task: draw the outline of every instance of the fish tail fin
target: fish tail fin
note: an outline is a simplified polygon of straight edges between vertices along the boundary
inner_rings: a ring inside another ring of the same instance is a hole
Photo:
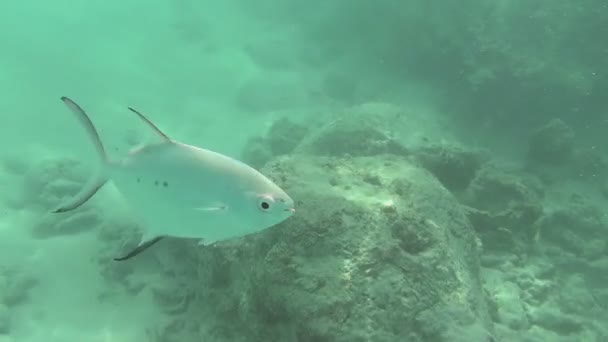
[[[110,163],[108,159],[107,154],[96,129],[87,114],[80,106],[70,99],[64,96],[61,99],[74,114],[84,128],[85,128],[88,135],[94,144],[100,161],[99,166],[97,171],[82,188],[80,192],[64,203],[58,208],[52,211],[55,213],[66,212],[75,209],[79,207],[90,199],[108,180],[107,170]]]

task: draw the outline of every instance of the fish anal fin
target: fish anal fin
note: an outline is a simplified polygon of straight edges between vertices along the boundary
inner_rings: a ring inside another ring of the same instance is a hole
[[[140,112],[132,107],[128,107],[129,110],[134,113],[145,123],[164,141],[169,142],[171,142],[171,139],[163,132],[152,122],[144,115]]]
[[[136,256],[152,246],[167,236],[161,235],[152,237],[144,236],[138,246],[133,249],[123,256],[114,258],[115,261],[124,261],[132,258]]]
[[[102,188],[105,183],[107,182],[107,178],[100,176],[93,178],[82,188],[80,192],[56,209],[51,212],[54,213],[61,213],[73,210],[79,207],[88,201],[92,197],[96,194],[98,190]]]

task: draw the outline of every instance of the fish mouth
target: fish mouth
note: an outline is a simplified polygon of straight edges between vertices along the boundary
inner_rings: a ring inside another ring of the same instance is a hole
[[[287,208],[289,209],[284,209],[284,211],[295,213],[296,209],[294,208]]]

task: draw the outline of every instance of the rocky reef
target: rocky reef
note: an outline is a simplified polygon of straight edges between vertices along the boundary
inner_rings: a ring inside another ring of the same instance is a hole
[[[476,152],[433,146],[410,150],[381,126],[374,123],[388,113],[379,111],[376,116],[370,115],[370,108],[395,108],[389,105],[366,106],[367,115],[344,115],[314,129],[308,129],[284,119],[277,122],[266,137],[256,138],[260,145],[243,153],[264,166],[260,169],[287,190],[297,200],[297,215],[276,227],[247,238],[218,244],[211,248],[186,247],[184,241],[172,241],[169,249],[176,252],[166,259],[167,268],[179,262],[168,274],[179,286],[159,287],[156,291],[159,300],[176,321],[154,336],[161,341],[185,340],[194,332],[198,339],[242,341],[472,341],[492,341],[493,330],[480,276],[480,242],[467,216],[468,211],[442,183],[461,189],[473,180],[483,160]],[[454,178],[444,177],[451,169],[459,172]]]
[[[415,229],[393,231],[402,225],[384,219],[373,223],[362,219],[349,221],[346,236],[361,239],[359,222],[376,229],[373,240],[380,243],[374,248],[379,251],[388,244],[399,244],[401,253],[383,252],[374,264],[390,269],[403,262],[424,270],[416,281],[409,280],[407,289],[414,289],[440,274],[427,268],[438,258],[418,259],[419,255],[433,255],[438,242],[436,235],[428,234],[429,221],[451,230],[458,227],[457,242],[468,249],[448,244],[441,247],[463,258],[469,281],[461,283],[471,289],[477,281],[483,282],[483,294],[474,297],[480,306],[469,306],[467,318],[479,325],[469,325],[467,331],[479,333],[472,340],[508,341],[521,339],[562,341],[605,338],[607,333],[596,317],[606,317],[606,294],[601,284],[605,279],[608,250],[601,236],[605,235],[606,221],[594,202],[585,193],[585,186],[579,186],[581,171],[593,176],[583,180],[594,187],[590,197],[605,196],[603,174],[604,156],[597,151],[582,151],[576,147],[573,130],[560,120],[552,120],[532,134],[524,164],[506,163],[488,153],[457,144],[439,144],[430,142],[408,147],[387,129],[373,121],[388,115],[380,109],[392,107],[374,105],[378,115],[358,116],[359,110],[353,110],[352,120],[334,120],[302,138],[287,158],[278,158],[269,152],[270,161],[263,170],[271,175],[277,164],[281,171],[298,160],[307,161],[305,165],[279,172],[281,180],[288,186],[293,182],[306,182],[308,171],[321,161],[329,167],[310,178],[327,179],[330,187],[318,187],[318,193],[335,193],[336,188],[364,194],[356,197],[343,193],[330,203],[359,207],[364,211],[377,210],[378,204],[359,201],[367,196],[386,195],[392,205],[382,210],[403,222],[419,222]],[[332,262],[312,262],[327,253],[312,248],[310,254],[298,255],[298,243],[308,241],[301,236],[297,239],[280,238],[285,263],[295,268],[268,274],[259,279],[282,277],[272,283],[288,287],[293,298],[277,297],[302,305],[302,310],[281,308],[277,317],[290,317],[287,313],[306,312],[306,307],[315,303],[312,299],[299,301],[295,297],[319,296],[314,292],[328,289],[327,280],[303,281],[308,259],[316,266],[307,266],[314,270]],[[442,298],[439,305],[416,314],[416,306],[409,307],[407,297],[413,292],[398,290],[383,294],[393,299],[404,293],[400,306],[409,313],[393,319],[408,328],[395,335],[376,335],[374,340],[390,340],[398,336],[407,340],[457,340],[470,336],[463,332],[458,338],[449,334],[464,327],[450,314],[429,332],[423,318],[427,312],[439,315],[451,312],[441,288],[429,297]],[[367,322],[383,325],[387,318],[374,314],[381,306],[365,306],[376,297],[368,295],[356,299],[354,307],[367,307]],[[268,232],[268,239],[304,229],[296,218]],[[310,184],[306,193],[297,193],[307,214],[311,213],[306,204],[317,195]],[[298,316],[299,326],[313,332],[317,317]],[[361,288],[380,288],[383,278],[364,278],[366,282],[359,282]],[[324,245],[338,239],[344,247],[343,239],[323,231]],[[315,233],[323,225],[307,217],[310,226]],[[328,252],[334,262],[342,249],[335,247]],[[283,293],[267,290],[266,301],[276,303],[272,293]],[[400,172],[393,177],[386,177],[395,164]],[[344,219],[348,210],[342,208],[335,216]],[[312,287],[307,291],[297,291],[292,288],[305,285]],[[443,191],[444,199],[425,195]],[[391,306],[387,300],[386,311],[396,310],[399,305]],[[329,330],[339,333],[328,340],[339,340],[340,329]],[[350,340],[365,340],[362,336],[349,335]],[[440,261],[447,268],[455,267],[453,263]],[[357,319],[356,311],[348,316],[349,321]],[[403,204],[415,210],[402,212]],[[393,241],[385,239],[390,229]],[[329,207],[313,211],[327,213]],[[291,340],[307,340],[298,335]],[[257,257],[268,260],[268,253]],[[493,323],[486,326],[484,316]],[[383,324],[375,323],[374,317],[378,317]],[[265,234],[256,237],[263,242]]]
[[[427,141],[411,145],[398,133],[404,114],[396,105],[374,103],[348,108],[322,122],[307,124],[284,118],[275,122],[266,136],[253,138],[242,156],[288,191],[297,202],[297,214],[281,224],[251,236],[203,247],[185,239],[169,239],[127,264],[110,262],[124,245],[136,243],[135,224],[124,217],[103,218],[95,202],[79,211],[60,217],[45,217],[31,225],[31,233],[39,238],[78,233],[85,227],[100,226],[98,263],[105,280],[112,285],[100,300],[119,292],[135,295],[150,290],[170,323],[150,329],[149,340],[162,342],[211,340],[226,341],[543,341],[605,340],[608,332],[601,322],[608,320],[607,301],[608,245],[605,241],[607,222],[600,205],[606,193],[597,163],[604,160],[602,153],[583,154],[569,141],[570,131],[557,121],[539,129],[530,140],[529,153],[522,164],[506,162],[485,151],[454,143]],[[30,180],[22,192],[43,210],[78,188],[81,177],[72,161],[47,161],[30,169],[13,164]],[[589,187],[580,187],[581,178],[562,169],[592,171],[599,176],[585,180]],[[558,152],[570,145],[566,163]],[[11,203],[16,209],[24,204],[18,195]],[[155,275],[137,276],[144,270],[152,269]],[[528,157],[539,154],[551,157],[546,160]],[[3,324],[0,304],[0,329]]]
[[[263,170],[286,188],[297,200],[299,215],[276,227],[236,244],[195,251],[189,256],[181,256],[179,260],[189,260],[179,278],[184,287],[178,292],[171,288],[161,292],[165,301],[175,303],[187,298],[193,300],[184,309],[184,317],[209,317],[214,323],[210,329],[199,334],[202,339],[241,341],[393,341],[405,339],[409,341],[443,340],[448,341],[489,341],[491,328],[479,277],[479,245],[465,212],[454,198],[429,172],[405,158],[387,154],[370,157],[335,158],[324,156],[302,155],[279,158],[267,164]],[[186,320],[185,324],[199,326],[199,322]],[[187,273],[188,268],[196,268],[197,274]]]

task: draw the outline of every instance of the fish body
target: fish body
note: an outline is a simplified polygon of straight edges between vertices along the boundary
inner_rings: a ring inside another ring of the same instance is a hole
[[[276,189],[267,194],[269,188],[275,188],[274,184],[259,172],[245,164],[219,153],[180,143],[160,143],[139,150],[120,162],[110,166],[109,171],[110,177],[120,192],[139,214],[148,232],[160,235],[165,234],[176,237],[204,239],[205,243],[210,243],[244,235],[267,227],[276,223],[277,215],[267,215],[260,212],[256,196],[267,195],[272,198],[280,198],[290,201],[286,194]],[[278,216],[279,220],[291,216],[292,212],[283,210]]]
[[[72,111],[84,126],[95,145],[100,158],[100,166],[98,171],[77,195],[53,212],[63,212],[75,209],[92,197],[108,180],[112,181],[137,215],[142,225],[143,236],[139,246],[126,255],[115,260],[124,260],[136,255],[167,236],[181,238],[197,238],[206,244],[247,235],[264,229],[283,221],[295,213],[294,202],[284,191],[261,173],[244,163],[216,152],[172,140],[142,114],[131,108],[160,138],[161,142],[148,145],[133,151],[122,160],[114,161],[108,160],[96,130],[84,110],[69,98],[63,97],[63,101]]]

